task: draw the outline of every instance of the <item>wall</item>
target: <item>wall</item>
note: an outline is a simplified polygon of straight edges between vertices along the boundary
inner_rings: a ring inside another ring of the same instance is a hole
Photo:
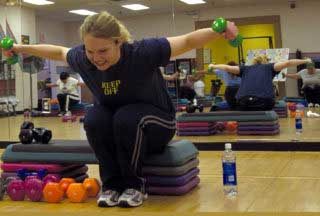
[[[204,48],[210,49],[211,53],[211,62],[218,64],[225,64],[231,61],[239,62],[238,53],[238,48],[235,48],[229,45],[227,41],[222,38],[217,41],[212,42],[207,44]],[[273,40],[274,45],[274,29],[272,24],[261,24],[259,25],[251,25],[239,26],[239,31],[241,35],[245,38],[251,37],[266,36],[271,36]],[[248,49],[269,49],[269,44],[268,39],[248,39],[243,41],[242,48],[243,46],[243,56],[245,60],[247,53]],[[211,80],[216,79],[216,75],[207,75],[204,80],[205,84],[205,93],[209,95],[211,88]],[[223,84],[220,89],[219,94],[224,94],[225,89],[225,85]],[[206,70],[208,65],[205,65]]]
[[[57,21],[50,19],[45,19],[41,17],[37,17],[36,27],[37,31],[37,42],[42,43],[58,45],[63,46],[70,47],[80,43],[79,35],[77,35],[79,23],[72,23]],[[54,83],[59,79],[59,74],[57,74],[56,69],[57,66],[66,66],[67,64],[63,62],[59,61],[55,61],[49,60],[49,67],[51,82]],[[52,88],[52,97],[56,99],[57,92],[57,88]],[[43,77],[43,74],[39,75],[39,76]],[[72,32],[72,34],[69,33]],[[80,87],[79,90],[80,92]]]
[[[35,43],[35,15],[32,9],[16,7],[5,7],[4,10],[4,23],[7,18],[7,20],[9,25],[18,43],[21,43],[21,35],[28,35],[30,39],[30,43]],[[20,101],[17,107],[17,110],[22,110],[26,108],[30,108],[31,104],[30,79],[32,79],[32,104],[36,106],[37,98],[37,78],[35,73],[30,78],[30,74],[22,72],[21,64],[12,65],[12,69],[15,70],[15,75],[16,97]],[[3,20],[1,23],[5,31],[6,25],[3,25]]]
[[[314,35],[320,35],[320,28],[315,28],[318,24],[320,17],[319,9],[320,7],[320,1],[310,1],[306,0],[302,2],[297,2],[297,7],[294,9],[290,9],[287,3],[272,5],[244,6],[221,8],[215,8],[211,6],[204,10],[200,10],[196,16],[190,16],[183,13],[175,13],[175,23],[173,23],[173,17],[171,13],[140,16],[122,19],[123,23],[128,27],[135,39],[139,39],[152,36],[173,36],[189,32],[194,30],[194,21],[199,20],[211,20],[216,17],[222,16],[228,18],[254,17],[259,16],[280,15],[281,23],[282,41],[283,47],[290,48],[290,52],[294,52],[298,48],[305,52],[319,52],[320,48],[320,43],[315,43]],[[47,20],[42,28],[51,32],[52,37],[61,36],[61,29],[65,30],[66,39],[65,44],[72,46],[80,42],[78,32],[79,22],[66,23],[64,28],[60,26],[50,25],[55,21]],[[294,91],[296,84],[289,81],[286,86],[289,96]],[[194,58],[196,54],[194,50],[178,58],[189,57]]]

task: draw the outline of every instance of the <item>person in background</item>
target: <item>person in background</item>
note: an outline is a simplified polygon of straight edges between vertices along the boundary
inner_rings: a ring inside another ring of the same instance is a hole
[[[302,79],[303,85],[302,84],[302,89],[307,100],[308,104],[320,104],[320,69],[316,69],[315,66],[315,62],[311,62],[306,64],[306,69],[303,69],[297,73],[291,74],[286,73],[285,77],[294,79],[299,80],[297,79]]]
[[[76,79],[72,77],[70,77],[70,74],[66,72],[61,72],[60,75],[59,79],[54,83],[49,83],[45,85],[50,88],[54,87],[58,87],[58,91],[57,98],[59,103],[60,111],[59,116],[63,116],[64,115],[69,111],[72,106],[78,103],[79,103],[80,99],[78,88],[79,86],[83,86],[85,84],[81,82],[80,82]]]
[[[225,99],[231,110],[235,110],[237,108],[237,104],[236,95],[240,86],[241,80],[241,78],[240,77],[236,75],[231,73],[226,73],[228,72],[218,69],[214,71],[218,77],[223,80],[225,85],[226,85],[225,93],[224,95]],[[233,61],[231,61],[227,63],[227,65],[232,66],[237,66],[237,64]]]
[[[186,72],[182,69],[183,70],[179,70],[174,73],[170,75],[167,75],[163,73],[163,76],[164,80],[170,81],[177,80],[178,90],[178,97],[188,99],[189,101],[193,101],[197,94],[194,88],[194,83],[202,79],[204,76],[206,72],[204,71],[197,71],[193,74],[186,74]]]
[[[222,64],[210,64],[208,68],[223,70],[227,72],[241,77],[241,83],[238,91],[236,95],[237,103],[239,109],[244,111],[257,110],[270,110],[274,107],[275,103],[275,97],[273,85],[273,79],[277,73],[286,68],[295,66],[307,63],[311,61],[310,59],[293,59],[281,62],[273,63],[269,63],[268,59],[266,55],[259,55],[254,58],[253,65],[233,66]]]

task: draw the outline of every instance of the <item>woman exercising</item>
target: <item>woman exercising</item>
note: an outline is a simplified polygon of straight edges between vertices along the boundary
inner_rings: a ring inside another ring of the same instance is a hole
[[[84,126],[88,140],[99,162],[100,177],[102,182],[102,192],[98,200],[98,206],[106,207],[119,205],[133,207],[141,205],[146,197],[145,186],[145,180],[142,176],[142,161],[148,155],[162,152],[165,147],[175,134],[175,110],[166,89],[165,83],[158,67],[166,65],[170,59],[218,38],[222,35],[227,39],[233,39],[237,33],[237,29],[234,24],[229,22],[226,31],[222,34],[215,32],[210,28],[202,29],[179,36],[164,38],[153,38],[130,42],[130,34],[124,25],[113,16],[106,12],[100,12],[85,19],[80,28],[81,37],[83,44],[70,49],[62,46],[46,45],[14,45],[11,51],[15,53],[27,53],[37,56],[67,62],[74,71],[78,72],[95,97],[94,107],[88,111],[84,121]]]
[[[210,63],[209,68],[224,70],[229,73],[237,75],[241,77],[241,83],[238,91],[236,97],[238,106],[240,110],[248,111],[253,110],[270,110],[274,107],[275,101],[275,96],[273,88],[273,79],[275,75],[285,68],[307,63],[311,61],[310,59],[300,60],[302,59],[293,59],[281,62],[275,63],[269,63],[267,58],[265,55],[261,55],[254,58],[253,65],[247,66],[233,66],[221,64],[214,65]]]

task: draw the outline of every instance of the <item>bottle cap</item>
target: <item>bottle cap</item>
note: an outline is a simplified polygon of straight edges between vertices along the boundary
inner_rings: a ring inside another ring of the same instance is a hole
[[[225,149],[231,149],[232,147],[231,143],[225,143]]]

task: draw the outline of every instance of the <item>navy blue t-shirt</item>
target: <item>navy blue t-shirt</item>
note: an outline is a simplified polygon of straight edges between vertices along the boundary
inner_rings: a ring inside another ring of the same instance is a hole
[[[240,99],[241,97],[248,96],[254,96],[262,98],[274,98],[273,81],[274,76],[278,73],[274,69],[274,63],[270,63],[268,64],[259,64],[247,66],[240,66],[240,70],[241,84],[236,96],[237,99]]]
[[[124,43],[121,47],[121,56],[118,62],[105,71],[98,70],[87,58],[85,52],[85,46],[81,45],[70,49],[67,55],[67,62],[73,70],[79,73],[85,83],[93,94],[97,103],[115,109],[128,104],[142,103],[151,104],[174,116],[175,110],[166,88],[165,82],[159,69],[159,66],[165,66],[169,61],[171,54],[171,48],[167,38],[153,38],[129,43]]]

